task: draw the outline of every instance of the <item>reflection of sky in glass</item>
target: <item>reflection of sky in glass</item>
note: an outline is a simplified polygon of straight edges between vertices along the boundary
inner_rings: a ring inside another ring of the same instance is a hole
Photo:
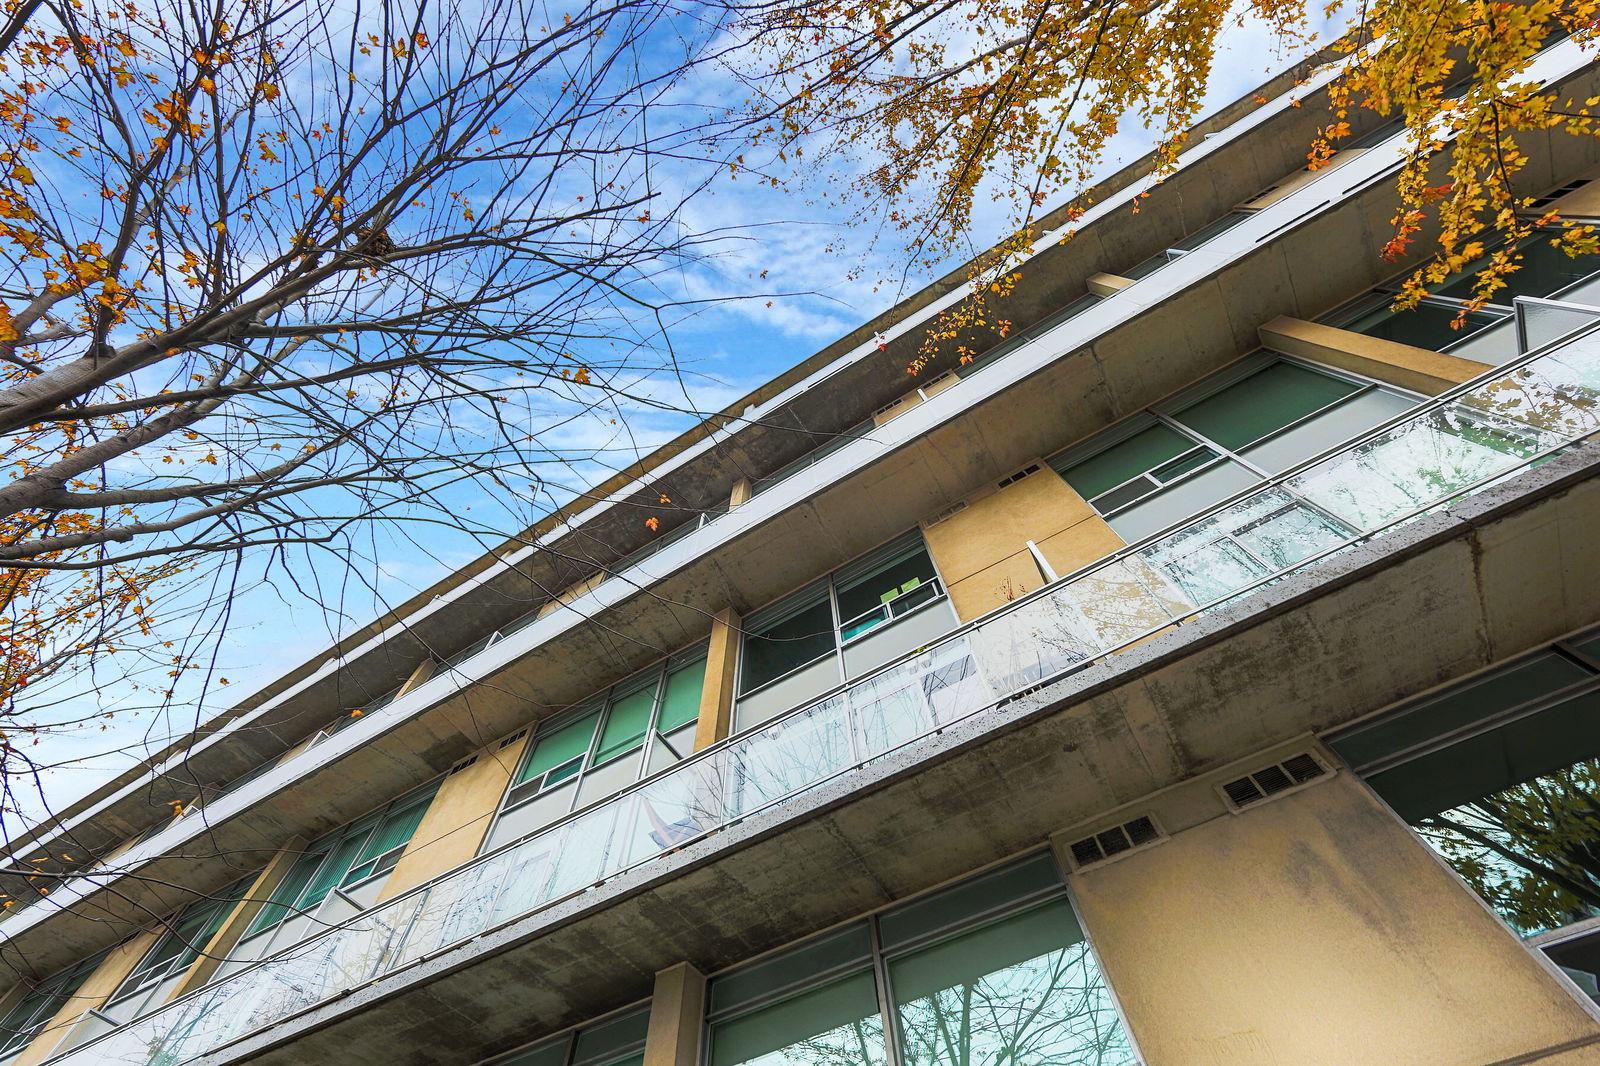
[[[1136,1061],[1095,959],[1078,933],[1067,904],[1060,902],[1041,907],[891,963],[905,1066],[1118,1066]]]

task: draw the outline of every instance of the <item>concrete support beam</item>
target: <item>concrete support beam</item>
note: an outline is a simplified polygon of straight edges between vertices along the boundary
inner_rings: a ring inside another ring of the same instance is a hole
[[[1405,389],[1435,396],[1492,368],[1486,364],[1286,316],[1279,316],[1259,328],[1262,345],[1277,351],[1364,375]]]
[[[112,949],[94,972],[66,1002],[40,1033],[8,1066],[35,1066],[48,1058],[82,1018],[88,1009],[100,1007],[107,1001],[161,936],[163,929],[138,934]]]
[[[477,753],[475,761],[444,779],[377,900],[386,900],[475,859],[532,735],[531,728],[524,736],[500,749],[498,742]]]
[[[1091,294],[1103,297],[1110,297],[1134,284],[1136,279],[1131,279],[1107,273],[1102,272],[1091,275],[1086,281],[1086,287]]]
[[[1357,779],[1343,771],[1324,783],[1205,822],[1147,850],[1074,874],[1071,879],[1084,923],[1146,1061],[1157,1064],[1226,1062],[1231,1066],[1366,1066],[1529,1063],[1586,1046],[1571,1062],[1600,1062],[1600,1024],[1544,961],[1535,956]]]
[[[300,857],[307,842],[304,838],[295,838],[287,843],[264,868],[185,974],[169,998],[175,998],[206,984],[244,935],[279,885]]]
[[[708,656],[695,741],[695,751],[701,750],[728,736],[731,730],[734,698],[737,684],[736,668],[738,660],[741,618],[730,608],[725,608],[713,617],[709,641]]]
[[[645,1066],[699,1066],[701,1059],[700,1049],[703,1026],[706,977],[686,961],[660,971],[655,976],[643,1061]]]

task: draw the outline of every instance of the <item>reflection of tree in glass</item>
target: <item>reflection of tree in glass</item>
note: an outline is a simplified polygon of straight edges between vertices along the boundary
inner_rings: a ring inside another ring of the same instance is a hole
[[[961,980],[937,992],[902,1004],[898,1009],[905,1066],[1111,1066],[1135,1061],[1088,944],[1080,942],[978,977]]]
[[[1417,819],[1417,829],[1486,901],[1524,934],[1555,928],[1600,912],[1600,760],[1589,760],[1484,797],[1446,812]]]

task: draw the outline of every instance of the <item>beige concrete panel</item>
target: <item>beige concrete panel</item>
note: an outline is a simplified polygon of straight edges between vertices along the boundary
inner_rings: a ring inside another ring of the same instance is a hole
[[[1086,287],[1091,294],[1106,297],[1112,296],[1135,283],[1135,279],[1131,279],[1108,273],[1101,272],[1091,275],[1086,281]]]
[[[307,842],[304,838],[295,838],[287,843],[259,874],[211,939],[204,945],[201,955],[189,968],[168,998],[173,999],[205,985],[243,937],[261,910],[300,857]]]
[[[1044,539],[1034,538],[1044,556],[1058,575],[1067,575],[1108,556],[1126,546],[1126,542],[1102,519],[1091,510],[1087,517]]]
[[[379,895],[379,903],[475,859],[533,733],[532,728],[522,737],[500,750],[497,742],[477,754],[476,762],[445,778]]]
[[[936,375],[926,382],[919,383],[919,389],[925,397],[930,398],[951,387],[959,382],[960,376],[954,371],[946,371]]]
[[[740,635],[740,616],[730,608],[718,612],[713,618],[704,683],[695,740],[695,750],[699,751],[723,739],[731,733],[733,704],[737,683],[736,672]]]
[[[699,1066],[705,998],[706,977],[686,962],[660,971],[655,975],[643,1060],[644,1066]]]
[[[948,591],[958,618],[965,622],[1016,599],[1043,586],[1045,580],[1031,551],[1024,549],[958,581],[951,581]]]
[[[1544,211],[1554,211],[1564,218],[1600,220],[1600,182],[1595,182],[1595,178],[1600,176],[1600,171],[1590,170],[1583,174],[1581,179],[1572,180],[1586,180],[1587,184],[1557,199],[1545,207]]]
[[[881,426],[924,402],[922,396],[914,391],[874,412],[872,417],[875,426]]]
[[[995,492],[972,501],[967,508],[938,523],[924,528],[925,539],[942,575],[952,586],[1013,555],[1029,541],[1039,542],[1096,515],[1092,509],[1054,470],[1044,466],[1036,473]]]
[[[164,928],[137,934],[111,950],[93,973],[19,1056],[9,1062],[7,1066],[33,1066],[45,1060],[89,1008],[97,1008],[105,1003],[162,935]]]
[[[1435,396],[1492,368],[1488,364],[1368,336],[1334,327],[1280,315],[1260,328],[1260,337],[1263,345],[1281,352],[1357,373],[1413,391]]]
[[[1599,1035],[1600,1026],[1561,983],[1360,783],[1343,773],[1327,782],[1199,826],[1153,848],[1072,876],[1084,923],[1147,1062],[1159,1064],[1227,1063],[1231,1066],[1451,1066],[1493,1062]]]
[[[1238,205],[1243,210],[1260,210],[1268,207],[1364,153],[1368,149],[1351,149],[1339,152],[1326,164],[1314,171],[1301,166],[1254,196]]]
[[[749,478],[740,478],[732,486],[729,503],[730,509],[738,507],[749,500],[753,494],[752,486]]]

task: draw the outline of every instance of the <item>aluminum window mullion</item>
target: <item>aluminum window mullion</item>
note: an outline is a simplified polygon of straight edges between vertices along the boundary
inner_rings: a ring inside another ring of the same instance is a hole
[[[575,810],[582,783],[593,765],[593,761],[598,749],[599,742],[611,713],[615,686],[611,686],[606,691],[600,706],[590,743],[583,756],[583,761],[578,773],[567,779],[574,783],[569,799],[568,814]]]
[[[892,999],[886,962],[883,949],[878,914],[868,917],[869,938],[873,976],[884,1034],[885,1052],[888,1066],[905,1066],[897,1017]]]
[[[1150,412],[1158,421],[1214,450],[1220,456],[1234,461],[1264,481],[1271,477],[1271,473],[1244,458],[1234,451],[1224,447],[1183,423],[1177,421],[1171,416],[1152,409]]]

